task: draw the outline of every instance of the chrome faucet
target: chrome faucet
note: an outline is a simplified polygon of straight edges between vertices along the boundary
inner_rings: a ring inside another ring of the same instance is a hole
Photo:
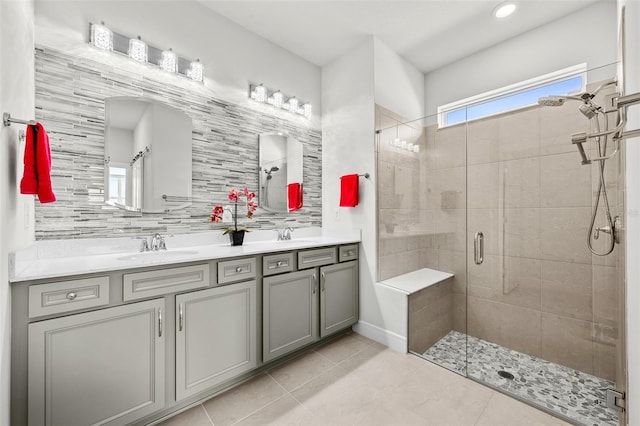
[[[156,233],[152,236],[151,241],[151,243],[149,249],[155,251],[162,250],[166,250],[166,244],[163,236],[158,233]]]
[[[275,230],[279,233],[278,234],[277,240],[280,241],[290,240],[292,239],[292,235],[290,234],[295,230],[289,226],[281,231],[279,230]]]
[[[167,250],[165,240],[163,235],[156,233],[148,239],[145,237],[136,237],[142,240],[140,248],[140,252],[156,251],[161,250]]]

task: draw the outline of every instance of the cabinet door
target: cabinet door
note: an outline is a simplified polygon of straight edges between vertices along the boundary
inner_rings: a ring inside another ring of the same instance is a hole
[[[176,399],[181,400],[252,369],[257,366],[256,301],[256,280],[176,296]]]
[[[99,424],[121,425],[129,423],[164,407],[165,338],[163,328],[164,299],[159,299],[58,318],[30,324],[28,358],[29,425],[80,426]]]
[[[318,293],[316,269],[263,278],[263,361],[266,362],[313,342],[318,339]]]
[[[357,322],[358,318],[358,261],[351,261],[320,268],[321,278],[320,301],[320,336],[323,337],[350,326]]]

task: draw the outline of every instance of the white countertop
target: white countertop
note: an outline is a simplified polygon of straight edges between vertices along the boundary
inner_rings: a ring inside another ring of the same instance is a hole
[[[276,241],[275,231],[256,231],[246,234],[243,246],[231,247],[227,236],[222,236],[220,231],[214,231],[165,237],[167,251],[139,253],[140,240],[133,238],[113,238],[37,241],[25,249],[17,251],[10,256],[10,283],[34,280],[162,265],[236,257],[341,244],[356,243],[361,241],[360,229],[331,229],[315,228],[296,228],[290,241]]]

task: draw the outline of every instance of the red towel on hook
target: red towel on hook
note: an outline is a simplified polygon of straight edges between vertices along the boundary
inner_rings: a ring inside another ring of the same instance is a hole
[[[345,175],[341,177],[340,207],[356,207],[359,202],[359,178],[358,174],[351,174],[349,175]]]
[[[20,192],[23,194],[37,194],[38,198],[41,203],[49,203],[57,200],[52,190],[50,174],[51,168],[51,155],[50,151],[49,138],[42,124],[37,123],[34,125],[28,125],[26,133],[25,144],[24,167],[23,177],[20,183]]]
[[[303,207],[303,184],[295,182],[288,184],[288,211],[293,212],[298,210]]]

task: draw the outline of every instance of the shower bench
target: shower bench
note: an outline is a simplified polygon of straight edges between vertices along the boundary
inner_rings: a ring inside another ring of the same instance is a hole
[[[407,346],[405,351],[415,352],[420,354],[444,336],[454,328],[453,320],[454,316],[453,283],[454,274],[426,268],[418,270],[381,281],[379,284],[393,289],[404,294],[406,298]]]

